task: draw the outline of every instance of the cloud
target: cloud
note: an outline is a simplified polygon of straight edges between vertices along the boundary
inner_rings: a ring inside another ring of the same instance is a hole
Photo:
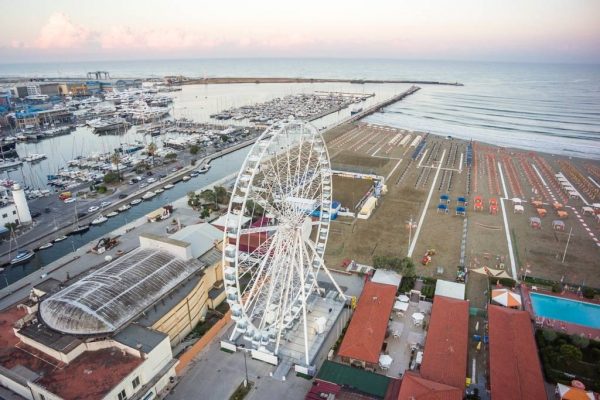
[[[80,47],[87,44],[92,36],[92,32],[88,29],[80,25],[73,23],[69,17],[65,14],[60,12],[54,12],[49,18],[47,22],[43,25],[33,46],[42,49],[62,49]]]

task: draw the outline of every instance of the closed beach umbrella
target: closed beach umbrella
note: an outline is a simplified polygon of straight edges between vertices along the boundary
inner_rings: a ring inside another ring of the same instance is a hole
[[[492,292],[492,299],[493,301],[506,307],[520,307],[522,303],[520,295],[510,291],[507,289],[503,288],[501,289],[494,289]]]

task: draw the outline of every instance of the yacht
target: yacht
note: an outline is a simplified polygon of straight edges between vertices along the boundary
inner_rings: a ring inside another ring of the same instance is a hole
[[[55,239],[54,238],[54,243],[57,243],[62,241],[68,238],[66,237],[68,236],[63,235],[61,236],[60,236]]]
[[[33,257],[36,254],[32,251],[28,250],[22,250],[17,253],[17,255],[10,262],[11,265],[19,264],[25,262]]]
[[[148,191],[142,196],[142,200],[149,200],[155,196],[156,194],[152,191]]]
[[[90,223],[93,225],[99,225],[107,221],[108,219],[108,218],[102,215],[99,216]]]
[[[129,204],[132,206],[134,206],[140,204],[142,201],[142,199],[138,199],[140,198],[134,200]]]
[[[131,208],[131,205],[127,204],[125,204],[121,206],[117,209],[120,212],[122,212],[126,211]]]
[[[53,243],[51,242],[49,242],[44,244],[40,246],[39,246],[38,250],[43,250],[49,248],[53,246]]]

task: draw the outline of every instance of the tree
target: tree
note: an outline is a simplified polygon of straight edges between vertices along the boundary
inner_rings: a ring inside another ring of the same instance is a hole
[[[107,173],[106,173],[103,178],[104,183],[109,184],[114,183],[119,181],[119,177],[118,173],[111,171]]]
[[[195,208],[199,206],[200,204],[200,196],[195,193],[194,191],[191,191],[187,193],[188,199],[188,205],[193,208]]]
[[[217,204],[224,204],[228,203],[229,200],[229,196],[227,190],[222,186],[216,186],[214,189],[215,196]]]
[[[197,145],[194,145],[190,146],[189,150],[190,154],[195,155],[199,152],[199,147]]]
[[[390,256],[378,256],[373,256],[373,266],[377,269],[387,269],[392,270],[401,274],[404,276],[410,277],[415,276],[415,268],[414,263],[412,259],[408,257],[403,258]]]
[[[165,155],[165,159],[171,162],[172,161],[173,161],[177,158],[177,154],[175,153],[167,153],[169,154]]]
[[[157,149],[157,145],[153,142],[151,142],[147,147],[147,151],[148,155],[152,157],[152,163],[154,166],[154,159]]]
[[[560,354],[563,361],[568,365],[573,363],[582,359],[582,353],[580,349],[572,345],[568,344],[564,344],[560,346]]]
[[[547,329],[543,329],[545,330],[542,330],[542,334],[545,340],[550,343],[556,340],[557,336],[558,336],[556,332],[552,330]]]
[[[588,338],[580,335],[575,334],[571,336],[571,342],[576,346],[581,349],[584,349],[588,347],[590,342]]]
[[[110,159],[111,163],[116,165],[117,180],[120,181],[121,179],[119,167],[121,160],[121,155],[115,148],[115,150],[111,156]]]
[[[258,216],[262,217],[264,215],[265,211],[263,207],[259,204],[258,203],[251,200],[248,200],[246,204],[246,210],[254,216]]]
[[[200,193],[199,197],[207,202],[217,203],[216,202],[216,195],[214,191],[210,189],[206,189]]]

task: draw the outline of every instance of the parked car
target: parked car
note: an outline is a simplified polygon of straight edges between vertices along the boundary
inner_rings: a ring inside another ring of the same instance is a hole
[[[37,211],[35,211],[31,213],[31,217],[33,218],[37,218],[37,217],[41,216],[41,212]]]
[[[66,204],[72,203],[76,201],[76,198],[72,197],[65,199],[63,202]]]
[[[124,193],[120,193],[122,194],[119,194],[118,198],[120,199],[124,199],[124,198],[128,197],[128,194]]]
[[[156,178],[149,178],[145,181],[149,184],[156,182]]]
[[[110,201],[103,201],[100,205],[101,208],[107,207],[113,203]]]
[[[100,207],[96,206],[92,206],[88,208],[88,212],[91,213],[92,213],[99,210]]]

